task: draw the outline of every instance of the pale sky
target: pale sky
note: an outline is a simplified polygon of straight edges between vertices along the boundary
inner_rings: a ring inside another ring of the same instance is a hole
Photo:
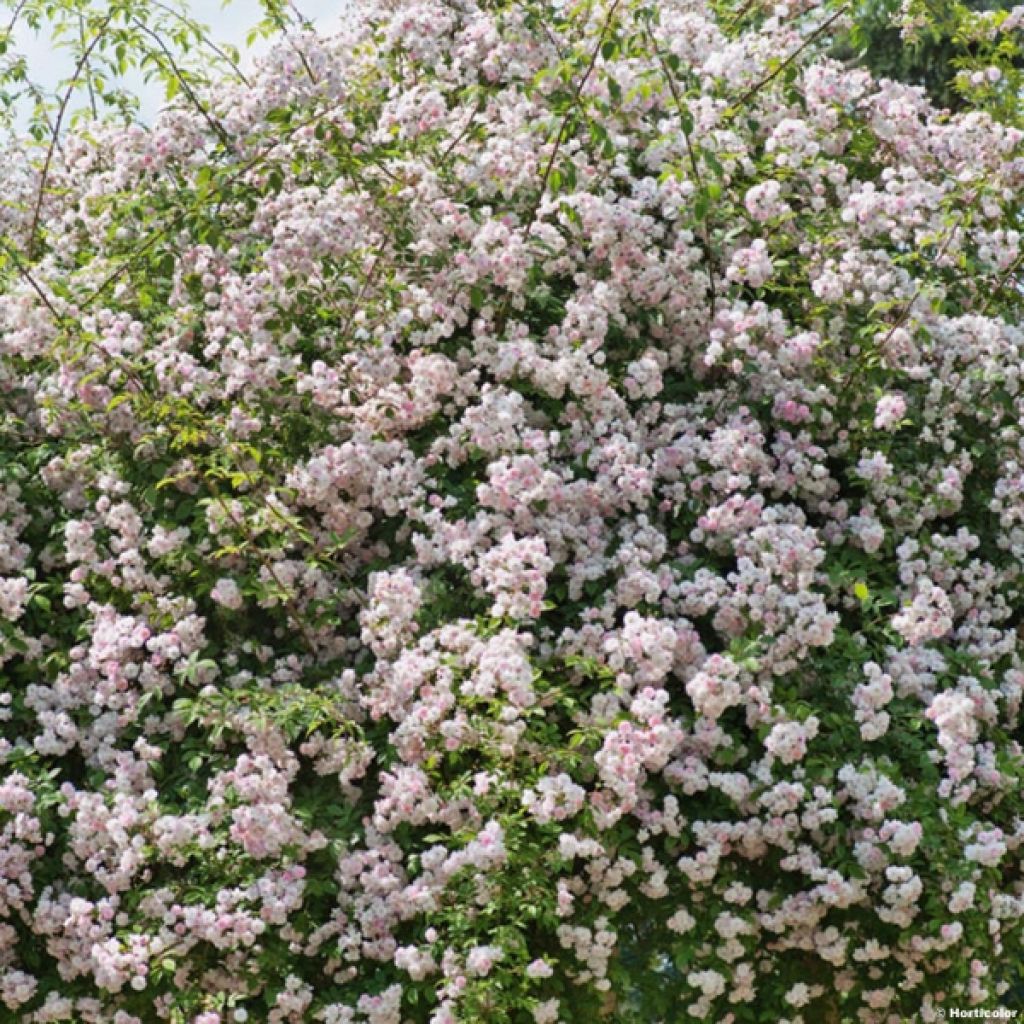
[[[234,0],[225,7],[220,0],[191,0],[189,6],[194,17],[209,27],[213,41],[231,43],[243,51],[243,67],[248,63],[245,59],[245,35],[263,16],[258,0]],[[30,78],[51,89],[72,73],[73,66],[65,50],[54,47],[44,32],[34,33],[24,28],[15,35],[17,47],[27,58]],[[327,31],[339,21],[350,0],[296,0],[295,7],[319,28]],[[156,112],[163,97],[160,83],[147,84],[137,75],[125,76],[125,85],[140,98],[142,118],[149,119]],[[260,39],[256,44],[256,52],[266,48],[266,42]]]

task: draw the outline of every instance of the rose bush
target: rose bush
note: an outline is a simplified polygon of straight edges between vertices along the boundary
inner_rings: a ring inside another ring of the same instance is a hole
[[[978,16],[978,95],[955,117],[936,112],[920,92],[820,56],[845,9],[803,3],[402,1],[360,10],[336,36],[293,32],[248,76],[190,79],[152,127],[83,121],[40,154],[5,157],[0,325],[0,722],[0,1015],[12,1021],[368,1024],[686,1019],[724,1023],[935,1020],[942,1005],[997,1007],[1022,956],[1021,624],[1024,544],[1024,331],[1019,325],[1024,135],[1014,122],[1014,61],[1024,9]]]

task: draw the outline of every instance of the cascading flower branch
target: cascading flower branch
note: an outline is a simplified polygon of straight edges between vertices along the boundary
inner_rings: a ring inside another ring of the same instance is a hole
[[[846,9],[802,2],[401,0],[360,8],[336,35],[291,32],[251,74],[190,83],[150,128],[83,120],[41,159],[5,154],[0,333],[0,1018],[14,1022],[422,1024],[690,1020],[723,1024],[934,1021],[944,1006],[995,1008],[1008,1000],[1024,922],[1021,612],[1024,608],[1024,330],[1019,326],[1024,134],[1005,113],[1012,75],[986,76],[980,97],[955,115],[933,109],[919,91],[828,60],[821,49]],[[1024,10],[975,16],[979,58],[1013,63]]]

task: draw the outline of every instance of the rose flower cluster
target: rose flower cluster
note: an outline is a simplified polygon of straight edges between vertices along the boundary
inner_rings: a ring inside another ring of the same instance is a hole
[[[1024,132],[980,102],[936,111],[921,91],[830,60],[824,46],[843,9],[809,2],[392,0],[358,7],[337,34],[291,33],[250,73],[184,91],[149,127],[81,120],[50,153],[4,150],[0,331],[0,1019],[21,1024],[590,1024],[596,1020],[888,1024],[937,1020],[943,1006],[997,1008],[1010,999],[1024,934],[1021,612],[1024,608],[1024,330],[1020,324]],[[1021,10],[976,16],[992,48],[1017,47]]]

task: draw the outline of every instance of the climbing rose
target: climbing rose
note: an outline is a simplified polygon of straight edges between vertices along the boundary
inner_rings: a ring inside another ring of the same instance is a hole
[[[0,367],[0,1016],[17,1022],[427,1024],[645,1020],[931,1022],[942,1007],[999,1007],[1022,957],[1024,798],[1020,721],[1024,676],[1018,627],[1024,607],[1024,336],[1020,282],[1024,134],[1015,123],[1019,15],[971,14],[971,46],[1004,71],[973,84],[960,113],[934,110],[919,89],[873,78],[826,55],[846,8],[804,3],[401,0],[357,6],[334,35],[295,29],[243,76],[223,62],[173,81],[178,93],[150,127],[79,116],[52,148],[11,141],[1,154]],[[110,47],[137,38],[115,20]]]

